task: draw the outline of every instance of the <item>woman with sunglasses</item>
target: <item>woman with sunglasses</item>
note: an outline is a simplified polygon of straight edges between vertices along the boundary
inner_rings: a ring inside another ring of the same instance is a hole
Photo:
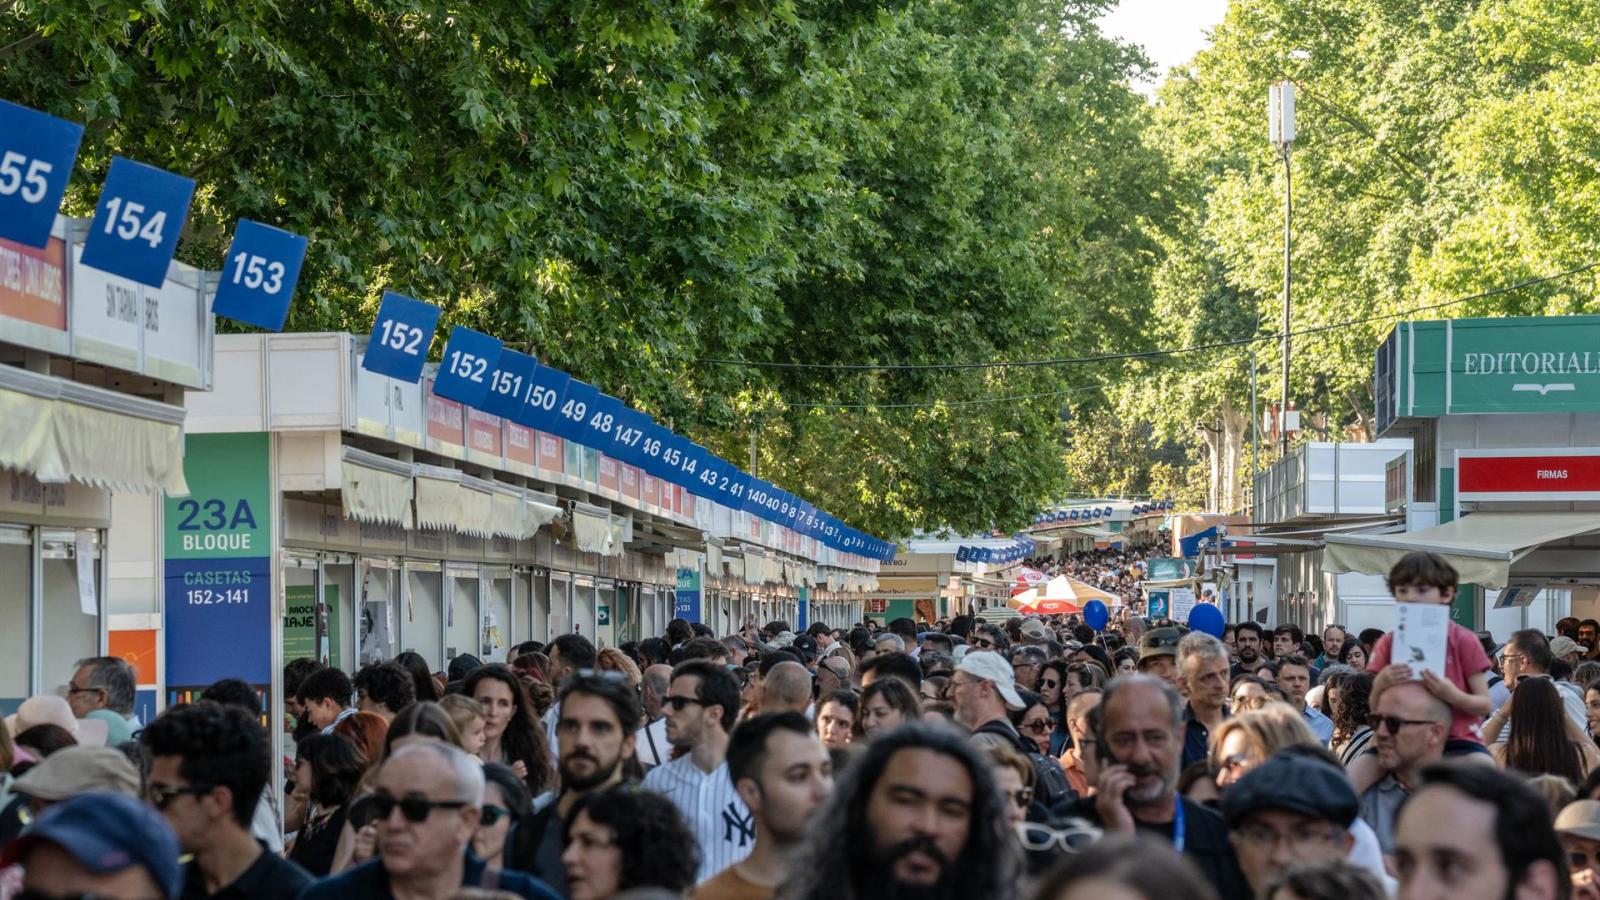
[[[1008,824],[1014,828],[1025,823],[1031,805],[1036,774],[1030,761],[1015,750],[1005,745],[994,744],[985,747],[983,751],[991,762],[996,784],[1003,798],[1002,807],[1006,812]]]
[[[1024,703],[1023,709],[1010,711],[1009,716],[1013,725],[1021,736],[1037,753],[1048,753],[1051,733],[1054,728],[1048,709],[1044,704],[1039,694],[1019,688],[1018,691]]]
[[[489,763],[484,765],[485,788],[480,820],[472,840],[472,852],[491,867],[504,868],[504,852],[506,839],[512,827],[531,812],[531,800],[525,785],[512,769],[500,763]]]
[[[314,734],[302,740],[298,746],[295,770],[295,791],[306,793],[313,805],[286,856],[316,878],[330,874],[345,823],[351,797],[365,770],[365,761],[348,738],[334,734]]]

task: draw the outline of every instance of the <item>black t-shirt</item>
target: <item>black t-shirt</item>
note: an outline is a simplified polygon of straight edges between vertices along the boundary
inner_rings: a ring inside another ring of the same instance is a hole
[[[349,805],[348,802],[335,810],[321,826],[309,824],[302,828],[287,858],[318,879],[330,873]]]
[[[1251,900],[1252,894],[1239,866],[1230,840],[1227,824],[1220,814],[1185,798],[1181,800],[1185,819],[1184,857],[1204,874],[1223,900]],[[1052,810],[1052,817],[1074,817],[1083,819],[1101,828],[1104,824],[1095,808],[1095,797],[1084,797],[1058,806]],[[1139,832],[1173,844],[1173,823],[1147,824],[1135,821]]]
[[[207,894],[202,874],[192,861],[186,865],[181,900],[292,900],[315,880],[301,867],[276,855],[264,847],[263,851],[251,865],[232,883],[223,887],[214,894]]]

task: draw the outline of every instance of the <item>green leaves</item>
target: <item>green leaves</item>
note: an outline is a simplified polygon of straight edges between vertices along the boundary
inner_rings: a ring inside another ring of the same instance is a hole
[[[843,3],[802,0],[494,0],[449,6],[418,0],[286,5],[265,0],[100,1],[28,0],[0,11],[3,96],[91,124],[66,210],[85,215],[112,152],[195,176],[200,188],[180,256],[195,265],[218,266],[237,217],[259,218],[313,238],[289,328],[366,330],[374,299],[388,286],[442,305],[444,330],[460,321],[524,347],[739,460],[756,430],[764,473],[864,529],[890,535],[950,526],[966,531],[1020,525],[1061,489],[1062,391],[1092,384],[1051,370],[851,373],[758,370],[701,364],[706,357],[786,361],[923,363],[1058,355],[1063,348],[1111,346],[1140,334],[1158,248],[1154,237],[1171,210],[1164,159],[1142,141],[1147,110],[1123,83],[1142,61],[1092,30],[1102,0]]]

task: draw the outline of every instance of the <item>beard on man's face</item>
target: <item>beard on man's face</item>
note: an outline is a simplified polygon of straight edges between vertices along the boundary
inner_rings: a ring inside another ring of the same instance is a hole
[[[603,784],[611,778],[621,763],[621,757],[611,761],[610,765],[605,765],[594,755],[582,750],[575,750],[559,759],[558,768],[562,786],[566,789],[582,792],[590,790]],[[589,764],[583,771],[575,771],[577,762],[585,762]]]
[[[887,847],[878,848],[872,855],[868,874],[873,880],[873,894],[888,900],[955,900],[953,861],[949,859],[931,838],[915,837]],[[894,873],[897,863],[914,853],[919,853],[933,860],[938,868],[937,878],[929,884],[904,881]]]

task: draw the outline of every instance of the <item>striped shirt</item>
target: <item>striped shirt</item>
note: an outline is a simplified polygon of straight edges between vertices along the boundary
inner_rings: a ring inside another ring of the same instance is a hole
[[[664,763],[648,772],[642,783],[642,788],[663,794],[678,808],[699,843],[701,859],[695,883],[705,881],[747,857],[754,845],[756,832],[753,817],[734,788],[725,761],[710,773],[703,772],[694,763],[691,755],[687,754],[677,759]]]

